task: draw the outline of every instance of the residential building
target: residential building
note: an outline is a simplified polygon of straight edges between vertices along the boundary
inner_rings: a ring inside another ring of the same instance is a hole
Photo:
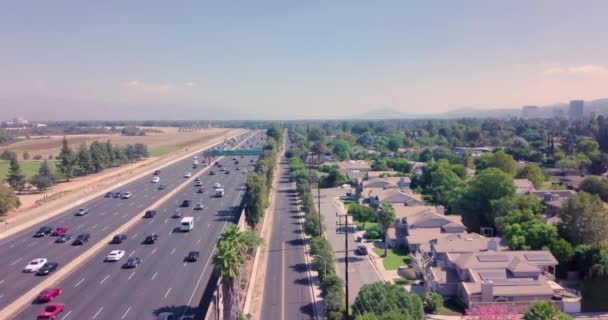
[[[473,157],[477,157],[481,156],[481,154],[489,152],[491,152],[496,148],[492,147],[455,147],[451,150],[454,154],[454,155],[462,157],[466,154],[470,154]]]
[[[556,216],[559,210],[562,206],[565,200],[566,200],[577,193],[572,190],[540,190],[527,193],[538,197],[546,208],[544,216],[545,223],[553,224],[557,224],[559,220]]]
[[[361,194],[369,203],[370,207],[375,208],[379,207],[380,203],[384,201],[387,201],[393,204],[394,207],[400,205],[415,206],[424,205],[421,195],[412,193],[412,191],[408,189],[400,190],[392,188],[387,189],[383,188],[370,188],[368,189],[363,189]]]
[[[536,190],[533,184],[530,180],[526,179],[514,179],[514,185],[516,189],[516,193],[519,194],[527,194],[531,192]]]

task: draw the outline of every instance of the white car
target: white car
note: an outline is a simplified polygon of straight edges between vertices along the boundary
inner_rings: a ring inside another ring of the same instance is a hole
[[[221,187],[220,183],[216,183],[212,186],[215,188],[221,188]]]
[[[113,262],[118,261],[125,255],[125,251],[123,250],[112,250],[108,255],[105,260],[109,262]]]
[[[247,170],[242,170],[242,174],[247,174],[248,173]]]
[[[160,179],[158,176],[155,176],[154,178],[153,176],[152,183],[157,183],[161,180]]]
[[[38,258],[33,260],[24,268],[24,272],[30,273],[37,272],[48,260],[45,258]]]
[[[185,174],[184,177],[185,178],[189,178],[193,175],[189,172]]]
[[[122,199],[129,199],[131,198],[133,194],[130,192],[126,192],[122,194]]]

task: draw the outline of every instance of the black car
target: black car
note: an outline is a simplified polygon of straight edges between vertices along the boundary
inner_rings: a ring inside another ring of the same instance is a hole
[[[226,169],[225,174],[230,174],[230,172],[231,171],[227,170]]]
[[[144,217],[145,218],[153,218],[156,214],[156,210],[149,210],[145,212]]]
[[[145,238],[144,243],[147,244],[154,244],[159,239],[159,235],[154,233]]]
[[[155,170],[154,174],[153,175],[157,176],[161,174],[161,171],[159,170]]]
[[[122,193],[120,192],[114,192],[113,194],[113,198],[120,198],[122,195]]]
[[[105,198],[110,198],[114,195],[113,194],[112,192],[108,192],[105,194]]]
[[[34,237],[43,237],[52,233],[53,229],[52,227],[46,226],[42,226],[34,235]]]
[[[237,160],[233,162],[235,163],[233,164],[238,165],[239,163],[239,161]]]
[[[165,184],[160,184],[158,188],[159,190],[163,190],[167,188],[167,185]]]
[[[197,261],[200,255],[201,254],[197,251],[190,251],[186,257],[186,261],[189,262],[193,262]]]
[[[64,243],[72,239],[73,236],[70,234],[61,234],[55,241],[55,243]]]
[[[77,237],[72,243],[72,245],[76,246],[78,245],[82,245],[87,244],[90,238],[90,234],[89,233],[85,233],[77,236]]]
[[[47,262],[37,271],[36,275],[42,276],[50,274],[58,268],[58,263],[54,262]]]
[[[127,239],[127,236],[124,234],[118,234],[113,237],[111,241],[112,244],[120,244],[125,240]]]
[[[357,247],[357,253],[360,255],[368,255],[368,251],[366,246],[365,246],[362,245]]]
[[[215,175],[215,173],[212,169],[209,173],[209,175]]]
[[[182,204],[179,206],[184,207],[189,207],[191,204],[191,200],[183,200]]]
[[[123,264],[123,268],[135,268],[143,261],[141,258],[137,257],[131,257]]]

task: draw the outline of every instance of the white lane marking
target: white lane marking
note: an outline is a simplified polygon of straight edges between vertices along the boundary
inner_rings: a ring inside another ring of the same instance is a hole
[[[78,287],[85,279],[86,278],[82,278],[78,283],[76,283],[74,287]]]
[[[101,229],[101,231],[105,231],[108,227],[109,226],[105,226],[105,227]]]
[[[126,214],[121,217],[126,218],[127,218],[128,215]]]
[[[151,224],[155,221],[151,219],[149,222],[149,224]]]
[[[95,229],[98,225],[99,224],[96,224],[92,226],[91,229]]]
[[[127,256],[130,257],[135,253],[135,250],[134,250]]]
[[[13,244],[8,247],[11,248],[12,248],[16,245],[14,244]]]
[[[158,274],[158,272],[155,272],[155,273],[151,279],[152,280],[154,280]]]
[[[122,316],[121,319],[124,319],[127,315],[128,313],[131,309],[131,307],[129,307]]]
[[[200,238],[197,242],[197,245],[200,244],[201,240]]]
[[[166,223],[167,223],[169,219],[167,219],[163,222]]]
[[[101,307],[95,314],[91,319],[95,319],[101,312],[103,309],[103,307]]]
[[[135,203],[134,202],[130,202],[129,205],[129,206],[133,206]]]
[[[1,284],[5,282],[4,278],[3,280],[0,280],[0,284]],[[175,250],[175,249],[174,248],[174,250]]]
[[[200,217],[199,215],[196,219],[196,222],[198,222],[200,218]]]
[[[172,235],[173,231],[174,230],[170,230],[169,233],[169,235]]]
[[[56,243],[55,242],[55,240],[54,240],[49,243],[50,244]]]
[[[176,248],[173,248],[170,254],[171,255],[175,252]],[[1,283],[1,282],[0,281],[0,283]]]
[[[145,205],[141,204],[140,204],[136,207],[139,208],[141,208]]]
[[[72,312],[73,311],[70,311],[64,315],[61,319],[62,320],[66,319]]]
[[[29,239],[25,238],[21,241],[24,242],[25,242]]]
[[[37,245],[35,244],[37,243],[33,242],[29,244],[25,247],[30,247],[34,245]]]
[[[136,272],[135,270],[128,278],[129,281],[132,277],[133,277]]]
[[[106,282],[104,281],[108,279],[110,275],[108,275],[102,280],[101,281],[99,284],[100,284],[100,285],[104,283],[102,282]]]
[[[84,224],[80,224],[78,227],[77,225],[77,229],[79,229],[83,227],[84,227],[85,224],[83,223]]]
[[[169,288],[166,293],[165,292],[164,298],[166,298],[170,292],[172,288]]]
[[[136,238],[138,234],[134,234],[136,235],[132,236],[132,239]]]
[[[184,262],[183,266],[185,266],[183,267],[187,266],[187,262]]]
[[[16,260],[10,264],[11,266],[14,265],[23,260],[23,258],[20,258]]]
[[[154,248],[154,250],[150,253],[153,254],[157,251],[157,249],[159,248]]]

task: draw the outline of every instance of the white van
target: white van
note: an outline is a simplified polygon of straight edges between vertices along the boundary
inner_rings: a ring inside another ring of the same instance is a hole
[[[185,232],[187,232],[193,229],[193,217],[185,217],[181,220],[180,227],[180,231]]]
[[[224,195],[224,189],[216,189],[216,194],[215,192],[216,197],[223,197]]]

